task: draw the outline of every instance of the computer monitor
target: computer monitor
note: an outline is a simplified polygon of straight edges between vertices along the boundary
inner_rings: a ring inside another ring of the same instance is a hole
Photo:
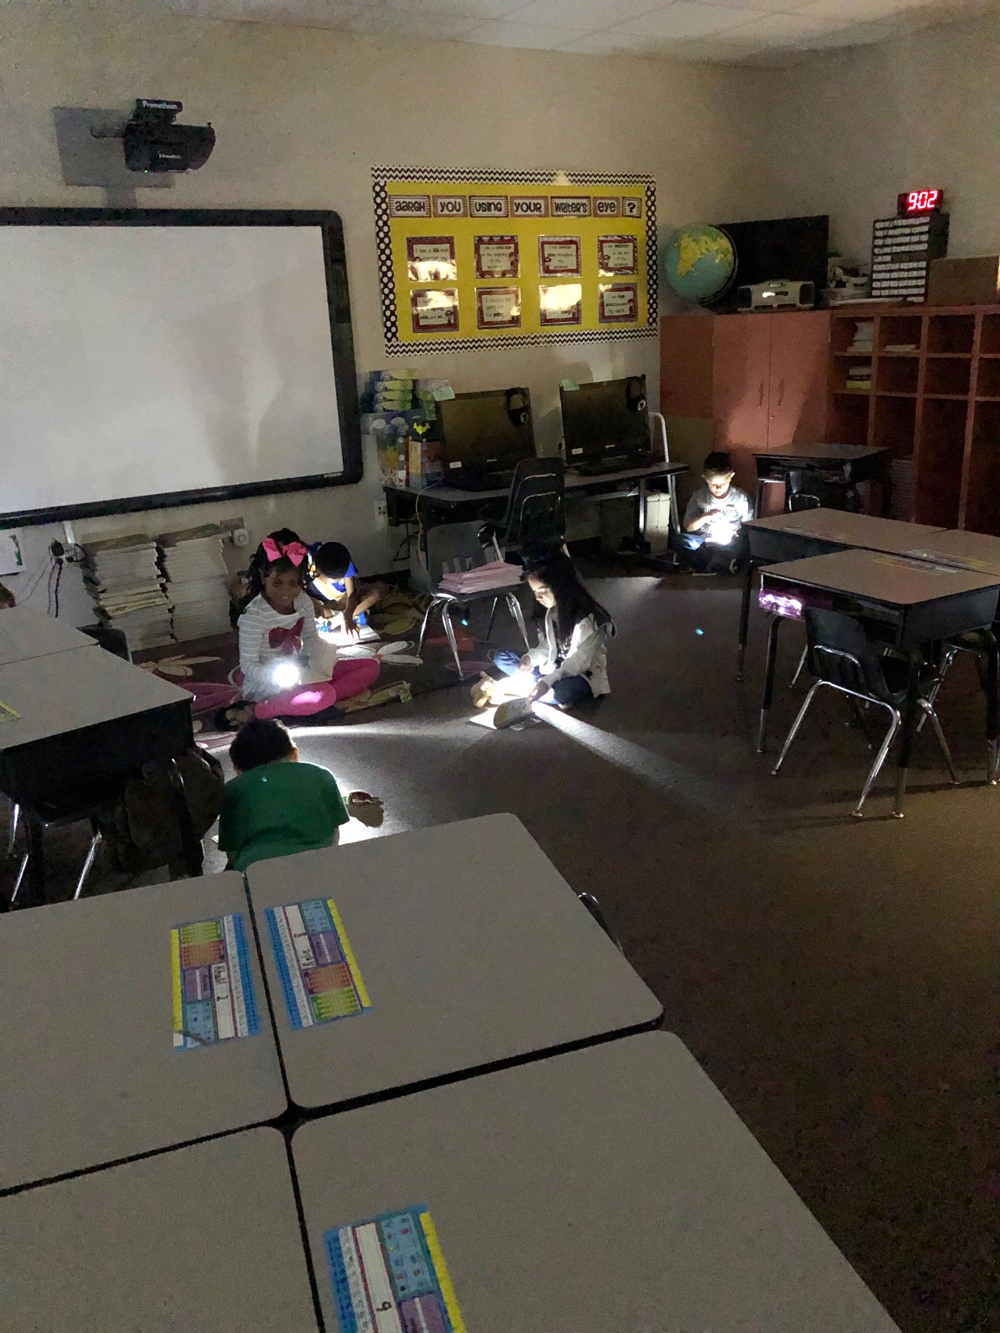
[[[529,391],[525,386],[505,389],[462,394],[437,403],[441,435],[441,452],[445,481],[487,476],[511,471],[521,459],[535,457],[535,452]]]
[[[566,466],[571,467],[600,464],[603,460],[649,453],[651,447],[646,395],[646,378],[642,375],[607,381],[581,384],[575,389],[560,388]]]

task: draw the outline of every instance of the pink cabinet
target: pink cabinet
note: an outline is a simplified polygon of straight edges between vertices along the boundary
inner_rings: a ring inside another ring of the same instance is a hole
[[[827,440],[830,342],[830,317],[827,311],[806,311],[747,317],[767,320],[771,327],[769,415],[767,447],[777,448],[793,443],[815,443]]]

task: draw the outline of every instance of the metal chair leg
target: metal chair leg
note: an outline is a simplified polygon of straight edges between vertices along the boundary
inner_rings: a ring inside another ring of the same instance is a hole
[[[430,616],[436,604],[432,598],[425,611],[421,626],[417,647],[416,655],[421,657],[426,632]]]
[[[932,709],[935,707],[937,698],[943,685],[945,676],[957,655],[958,649],[950,647],[943,654],[939,673],[926,697],[926,701]],[[916,729],[916,735],[921,732],[928,717],[926,710],[921,717]]]
[[[772,775],[777,776],[788,753],[792,743],[818,690],[824,682],[818,679],[810,689],[797,715],[787,736],[775,766],[772,771]]]
[[[803,650],[791,682],[790,688],[794,690],[805,667],[808,656],[808,644]]]
[[[522,609],[516,594],[510,592],[507,597],[510,612],[517,625],[520,632],[527,651],[531,652],[531,646],[528,637]]]
[[[918,700],[918,705],[923,711],[924,717],[930,720],[933,729],[940,749],[945,759],[950,774],[950,778],[953,785],[959,785],[949,748],[937,715],[928,698]]]
[[[453,653],[460,680],[464,681],[465,677],[462,667],[455,634],[450,615],[450,609],[448,603],[444,601],[441,605],[442,619],[448,641]]]
[[[79,899],[96,857],[97,852],[103,840],[100,830],[95,827],[84,863],[79,876],[73,898],[74,902]]]
[[[29,863],[29,853],[25,852],[21,862],[11,896],[10,903],[13,905],[17,897]]]
[[[490,640],[499,601],[499,596],[493,599],[487,630],[485,636],[485,643]]]
[[[889,728],[872,765],[865,782],[858,804],[852,812],[853,816],[859,818],[863,817],[863,805],[888,755],[889,750],[902,721],[900,711],[885,705],[892,714]]]
[[[13,854],[20,817],[20,806],[17,802],[11,805],[10,816],[10,824],[7,854],[9,857]]]

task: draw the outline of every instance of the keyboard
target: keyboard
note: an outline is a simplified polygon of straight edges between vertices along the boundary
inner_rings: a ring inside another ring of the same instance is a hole
[[[578,473],[585,476],[598,476],[638,468],[644,468],[652,465],[657,461],[657,457],[652,453],[604,458],[593,462],[576,465],[574,470]]]

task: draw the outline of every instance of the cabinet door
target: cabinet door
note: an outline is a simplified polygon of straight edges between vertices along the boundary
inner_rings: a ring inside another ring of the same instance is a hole
[[[665,416],[676,416],[688,418],[708,418],[712,417],[713,369],[713,332],[716,319],[710,314],[666,315],[661,322],[661,410]]]
[[[767,445],[769,402],[771,317],[750,314],[718,316],[715,320],[714,353],[714,414],[717,428],[717,443],[720,448],[734,447],[738,450],[766,449]]]
[[[829,396],[830,318],[827,311],[780,312],[768,317],[771,327],[771,359],[769,397],[768,447],[773,449],[794,443],[814,443],[826,440]]]

